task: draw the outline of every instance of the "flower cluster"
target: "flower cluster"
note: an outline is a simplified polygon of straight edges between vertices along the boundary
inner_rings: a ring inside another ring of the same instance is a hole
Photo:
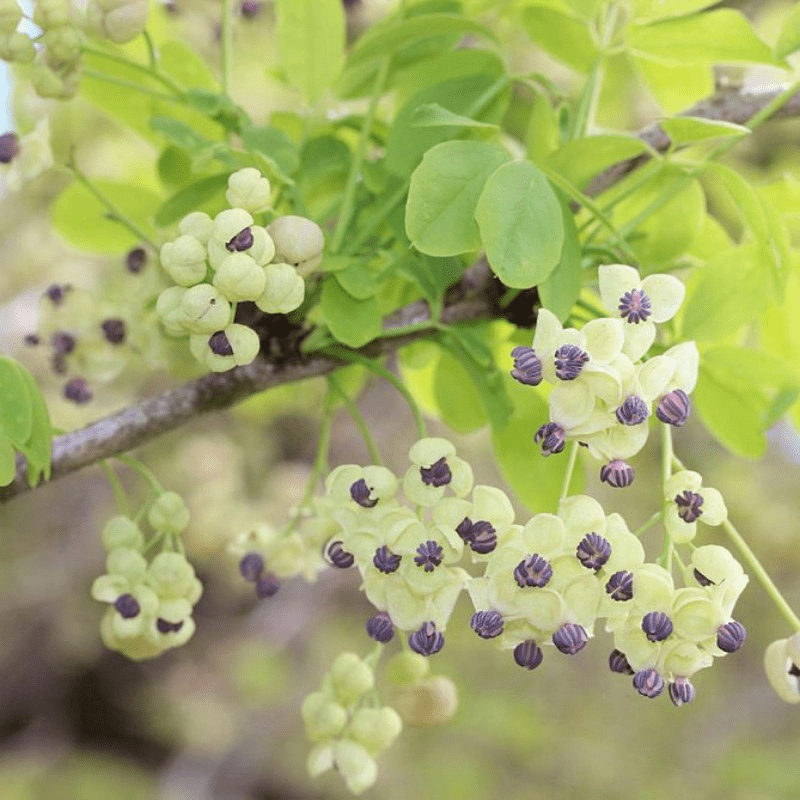
[[[187,643],[196,628],[191,612],[202,594],[202,586],[193,569],[182,553],[169,548],[188,524],[188,512],[180,496],[173,492],[163,492],[149,508],[148,521],[155,533],[150,542],[145,542],[145,537],[137,522],[126,516],[114,516],[106,525],[102,533],[103,544],[107,553],[106,573],[95,580],[91,590],[92,597],[109,605],[101,621],[101,636],[105,645],[134,660],[156,657],[165,650]],[[164,540],[164,549],[149,561],[144,554],[158,540]]]
[[[534,441],[540,445],[545,456],[563,451],[566,440],[576,440],[587,446],[594,457],[606,462],[601,471],[601,480],[619,489],[633,482],[633,470],[626,460],[640,451],[648,439],[648,419],[654,414],[664,424],[682,427],[690,411],[689,396],[697,381],[698,353],[694,342],[680,343],[660,355],[645,358],[655,338],[657,324],[672,319],[683,301],[685,290],[681,281],[670,275],[651,275],[642,280],[636,268],[618,264],[599,267],[600,296],[611,317],[591,320],[580,329],[563,328],[553,313],[540,308],[532,347],[519,346],[513,350],[514,368],[510,374],[522,384],[536,386],[545,381],[553,386],[549,396],[550,419],[537,430]]]
[[[161,266],[176,285],[166,289],[159,295],[156,311],[167,333],[175,337],[189,336],[189,348],[196,360],[212,371],[222,371],[252,362],[260,350],[259,336],[250,326],[235,322],[237,302],[253,302],[263,313],[286,314],[301,306],[305,295],[304,275],[320,264],[324,242],[321,229],[309,219],[293,216],[279,217],[267,227],[255,224],[254,215],[269,209],[271,189],[269,181],[254,168],[244,168],[230,175],[226,197],[231,207],[212,217],[203,212],[192,212],[181,220],[178,238],[163,245],[160,252]]]
[[[377,777],[376,758],[394,742],[402,728],[401,718],[393,708],[369,703],[369,697],[374,687],[374,674],[371,664],[354,653],[344,652],[335,659],[329,673],[324,677],[321,689],[307,696],[301,709],[308,739],[314,744],[307,761],[309,773],[314,777],[334,768],[341,774],[351,792],[359,794],[374,784]]]
[[[139,276],[146,261],[146,252],[140,247],[129,252],[126,262],[127,269],[108,274],[104,283],[104,298],[98,298],[90,291],[68,284],[51,284],[42,295],[37,330],[25,337],[25,343],[46,355],[52,372],[63,380],[62,395],[71,402],[82,404],[92,399],[94,385],[109,383],[124,374],[128,376],[139,366],[159,364],[164,360],[163,337],[159,334],[151,307],[155,297],[155,275]]]

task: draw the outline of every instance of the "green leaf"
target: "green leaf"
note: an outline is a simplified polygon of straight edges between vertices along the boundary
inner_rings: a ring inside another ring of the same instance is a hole
[[[378,301],[373,297],[362,300],[355,299],[344,290],[333,276],[328,276],[323,285],[320,306],[326,324],[337,340],[352,348],[361,347],[382,334],[382,317]]]
[[[210,203],[223,194],[227,186],[229,174],[228,172],[204,178],[181,189],[161,205],[155,215],[155,223],[160,227],[165,227],[179,220],[192,211],[203,210],[203,206]]]
[[[771,50],[755,33],[751,24],[740,12],[727,9],[721,9],[699,14],[640,26],[634,24],[629,30],[627,42],[632,54],[671,63],[708,63],[753,62],[770,64],[774,61]]]
[[[290,83],[301,91],[310,104],[315,104],[333,83],[341,69],[344,57],[345,31],[345,19],[342,3],[338,0],[275,0],[277,19],[277,42],[283,69]]]
[[[419,163],[424,153],[437,144],[455,137],[459,132],[459,128],[455,126],[425,128],[414,125],[414,115],[419,107],[435,103],[456,114],[476,115],[473,105],[479,103],[496,81],[490,76],[479,74],[449,80],[427,87],[414,95],[398,113],[389,134],[386,151],[386,166],[391,173],[401,176],[409,175]]]
[[[218,83],[205,58],[200,56],[197,48],[180,39],[171,39],[160,44],[158,49],[159,63],[160,69],[182,86],[190,90],[204,89],[213,92],[219,89]]]
[[[599,54],[590,30],[585,21],[552,8],[534,4],[524,9],[522,19],[523,26],[535,45],[569,66],[582,73],[588,73],[598,60]]]
[[[110,219],[107,207],[99,200],[81,183],[73,182],[62,191],[53,206],[52,217],[53,226],[68,242],[81,249],[96,253],[116,254],[140,243],[140,239],[122,224]],[[151,222],[154,211],[161,203],[161,198],[156,194],[137,185],[100,179],[96,179],[92,182],[104,196],[148,235],[154,237],[155,231]]]
[[[150,118],[150,126],[161,134],[174,145],[191,153],[197,152],[210,144],[209,140],[198,135],[190,126],[185,123],[170,117],[158,116]]]
[[[495,130],[499,129],[499,125],[479,121],[465,116],[452,113],[437,103],[431,103],[418,106],[412,114],[411,124],[417,127],[440,127],[447,126],[473,128],[481,128]]]
[[[637,0],[633,3],[632,16],[633,20],[640,23],[675,17],[681,17],[689,15],[713,5],[717,4],[720,0]]]
[[[479,249],[481,242],[480,233],[475,218],[476,206],[487,179],[500,165],[509,161],[509,155],[500,147],[485,143],[469,141],[450,141],[435,146],[426,152],[420,164],[411,176],[406,211],[406,232],[413,245],[422,252],[434,256],[451,256]]]
[[[453,258],[436,258],[420,254],[410,253],[397,262],[397,273],[412,281],[420,290],[424,298],[431,304],[436,305],[440,303],[446,289],[457,281],[464,270],[464,266]]]
[[[503,375],[495,365],[491,353],[478,335],[464,327],[450,327],[437,338],[464,369],[470,379],[493,429],[499,429],[505,426],[513,411],[513,407],[506,391]]]
[[[4,436],[18,447],[28,439],[31,433],[32,425],[32,400],[29,394],[24,376],[25,369],[11,358],[0,356],[0,435]]]
[[[688,116],[680,116],[658,121],[659,125],[670,138],[673,148],[713,139],[745,136],[751,132],[749,128],[731,122],[714,120]]]
[[[12,483],[16,475],[16,454],[11,442],[0,434],[0,486],[6,486]]]
[[[438,359],[433,373],[432,392],[439,418],[452,429],[460,433],[469,433],[485,426],[488,418],[481,398],[474,385],[471,376],[458,360],[448,350],[443,350]]]
[[[191,168],[191,159],[185,151],[173,145],[167,145],[158,158],[158,175],[164,185],[174,188],[184,185],[192,177]]]
[[[697,385],[693,394],[693,400],[703,422],[710,432],[726,447],[737,455],[754,458],[760,457],[766,449],[766,440],[761,428],[758,410],[746,385],[733,385],[721,380],[708,370],[702,361]]]
[[[665,114],[677,114],[682,112],[688,107],[714,94],[715,84],[713,65],[706,63],[675,63],[637,56],[629,56],[628,60],[631,66],[632,74],[625,86],[630,86],[630,80],[638,78],[644,82]],[[624,107],[625,99],[620,104]]]
[[[756,319],[768,305],[770,292],[769,279],[769,265],[764,258],[763,251],[751,242],[720,253],[703,267],[695,271],[687,287],[687,298],[683,307],[682,336],[687,339],[710,340],[721,338],[734,333],[744,325]]]
[[[241,137],[245,147],[260,154],[276,166],[278,174],[282,176],[288,176],[294,174],[300,163],[297,147],[284,132],[274,127],[247,126],[242,129]]]
[[[350,259],[349,265],[343,269],[336,270],[336,279],[344,290],[352,297],[358,300],[364,300],[377,294],[386,278],[387,272],[393,268],[393,263],[383,253],[379,253],[374,256],[358,260]]]
[[[488,28],[460,14],[424,14],[404,19],[396,19],[371,27],[361,38],[352,50],[348,59],[348,67],[376,58],[385,58],[408,46],[420,41],[448,34],[462,36],[468,34],[479,35],[494,41],[495,36]]]
[[[793,3],[784,20],[775,48],[775,54],[777,58],[784,58],[800,49],[800,5]]]
[[[568,460],[565,455],[544,457],[533,441],[534,435],[540,426],[549,420],[549,408],[539,391],[519,384],[508,376],[504,376],[505,387],[511,399],[514,410],[505,427],[492,430],[492,442],[495,456],[504,478],[522,502],[532,511],[556,513]],[[573,491],[580,492],[583,480],[582,471],[577,469],[571,485]]]
[[[544,281],[559,262],[564,240],[563,215],[561,205],[550,184],[538,168],[528,161],[520,161],[502,165],[488,179],[478,201],[475,215],[490,266],[504,284],[512,288],[528,288]]]
[[[543,306],[555,314],[562,323],[567,319],[581,291],[582,281],[581,247],[574,217],[567,204],[562,202],[562,216],[564,228],[564,242],[559,262],[546,280],[538,285],[538,293]]]
[[[28,482],[31,486],[36,486],[41,478],[49,479],[51,474],[51,453],[53,432],[48,410],[44,399],[32,376],[26,370],[22,370],[31,401],[32,417],[32,425],[30,437],[20,448],[27,460],[27,467],[26,474]]]
[[[579,189],[583,189],[592,179],[607,167],[621,161],[633,158],[646,152],[659,157],[644,141],[634,136],[616,135],[607,134],[586,137],[568,142],[546,158],[546,163],[562,175]]]

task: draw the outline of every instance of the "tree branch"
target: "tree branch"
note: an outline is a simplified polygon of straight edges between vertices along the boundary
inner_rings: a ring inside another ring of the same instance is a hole
[[[344,363],[324,355],[303,356],[299,353],[276,364],[259,356],[252,364],[222,373],[213,373],[159,395],[134,404],[79,430],[53,438],[52,480],[107,458],[129,451],[181,426],[201,414],[226,408],[247,397],[271,387],[327,374]],[[501,314],[491,290],[492,277],[485,259],[481,259],[466,272],[459,283],[448,292],[441,319],[446,324],[496,317]],[[780,91],[753,93],[723,90],[687,110],[682,115],[743,124],[775,99]],[[640,156],[614,165],[597,176],[584,193],[592,197],[598,195],[649,160],[649,156]],[[388,332],[431,321],[429,306],[422,300],[399,310],[384,320],[384,329]],[[364,355],[374,356],[385,354],[428,334],[431,329],[423,327],[411,333],[379,339],[361,350]],[[656,122],[639,132],[638,136],[660,152],[666,151],[671,141]],[[0,503],[31,489],[24,475],[24,463],[20,463],[13,483],[0,489]],[[798,91],[771,118],[800,117],[800,95]]]

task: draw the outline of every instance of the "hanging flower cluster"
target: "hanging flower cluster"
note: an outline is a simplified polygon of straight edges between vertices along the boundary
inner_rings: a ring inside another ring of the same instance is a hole
[[[552,386],[549,397],[550,419],[537,430],[535,440],[545,456],[563,451],[566,441],[578,441],[587,446],[594,457],[605,462],[600,479],[617,489],[631,484],[635,473],[626,460],[640,451],[648,439],[649,420],[653,414],[662,422],[680,428],[690,413],[689,395],[696,385],[699,355],[694,342],[679,343],[662,354],[646,358],[656,336],[656,324],[668,321],[677,313],[686,292],[681,281],[670,275],[651,275],[642,280],[636,268],[618,264],[599,267],[599,294],[611,317],[589,320],[580,330],[564,327],[548,309],[539,309],[532,347],[515,347],[512,376],[525,385],[538,386],[543,380]]]

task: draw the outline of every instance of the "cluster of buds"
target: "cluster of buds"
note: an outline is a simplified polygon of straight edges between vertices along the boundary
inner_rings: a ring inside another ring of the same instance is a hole
[[[148,18],[149,4],[148,0],[89,0],[86,12],[87,29],[94,35],[121,44],[131,41],[144,31]]]
[[[520,346],[513,349],[514,367],[511,374],[520,383],[537,387],[543,380],[553,386],[549,396],[549,421],[541,426],[533,438],[546,456],[563,451],[566,441],[578,441],[587,446],[593,456],[604,462],[600,479],[617,489],[630,485],[635,475],[627,460],[644,448],[649,432],[649,420],[653,414],[664,424],[681,427],[690,413],[689,395],[696,384],[699,358],[694,342],[679,343],[662,354],[645,358],[656,336],[656,324],[668,321],[677,313],[685,294],[683,283],[673,276],[657,274],[642,278],[634,267],[616,264],[599,267],[600,298],[611,316],[588,321],[581,329],[563,328],[554,314],[540,308],[532,347]]]
[[[46,351],[50,370],[64,382],[61,390],[64,398],[77,404],[84,404],[92,399],[95,385],[109,383],[142,363],[157,363],[163,358],[161,337],[153,323],[152,304],[155,292],[152,281],[137,278],[147,260],[144,249],[137,248],[129,252],[125,260],[126,270],[109,276],[104,286],[109,298],[98,299],[93,293],[70,284],[55,283],[49,286],[41,296],[39,320],[36,330],[25,337],[26,344],[40,352]]]
[[[329,673],[325,675],[321,689],[307,696],[301,709],[308,739],[314,744],[307,761],[309,772],[313,778],[331,769],[337,770],[352,793],[359,794],[374,784],[377,777],[376,758],[394,742],[402,728],[401,718],[395,709],[370,702],[374,693],[374,674],[371,664],[354,653],[344,652],[335,659]]]
[[[235,322],[237,303],[252,302],[262,311],[271,314],[286,314],[300,307],[305,297],[304,274],[314,270],[321,261],[324,241],[321,229],[311,220],[294,216],[279,217],[267,227],[255,224],[253,215],[269,209],[271,189],[269,181],[255,168],[244,168],[230,175],[226,196],[230,207],[212,218],[204,212],[192,212],[180,221],[178,238],[161,246],[160,258],[162,267],[175,284],[159,294],[156,311],[167,333],[177,337],[188,336],[190,350],[197,361],[212,371],[223,371],[252,362],[260,350],[259,336],[250,326]]]
[[[163,492],[152,504],[146,517],[154,532],[148,542],[137,522],[125,516],[117,516],[108,521],[102,533],[103,544],[107,552],[106,573],[95,580],[91,590],[92,597],[109,605],[101,621],[100,630],[104,644],[133,660],[140,660],[159,656],[163,651],[185,644],[196,630],[192,612],[202,593],[202,586],[184,555],[175,549],[179,537],[188,524],[189,514],[181,497],[174,492]],[[149,561],[143,554],[159,540],[163,541],[163,549]]]

